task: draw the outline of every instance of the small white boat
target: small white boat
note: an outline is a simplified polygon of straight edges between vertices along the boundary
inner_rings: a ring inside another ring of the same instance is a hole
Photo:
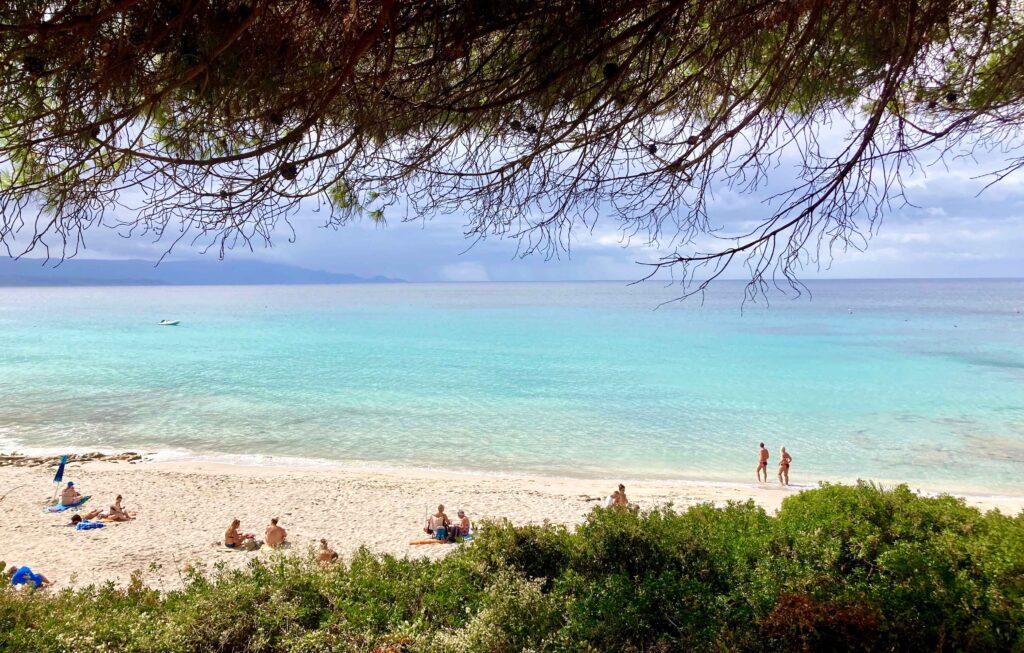
[[[181,322],[178,320],[161,320],[158,325],[163,326],[178,326]]]

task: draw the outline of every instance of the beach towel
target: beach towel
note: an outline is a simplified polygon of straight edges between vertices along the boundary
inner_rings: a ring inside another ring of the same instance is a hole
[[[418,545],[439,544],[443,544],[447,543],[443,540],[437,539],[424,539],[420,540],[413,540],[408,543],[411,545]]]
[[[76,524],[76,530],[82,531],[103,528],[105,527],[105,524],[86,520],[84,520]]]
[[[42,512],[53,513],[59,513],[69,509],[79,507],[86,503],[91,497],[91,495],[85,495],[78,503],[71,505],[58,504],[44,508]]]

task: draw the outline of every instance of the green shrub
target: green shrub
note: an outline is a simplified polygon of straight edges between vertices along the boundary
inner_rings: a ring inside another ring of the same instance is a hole
[[[856,486],[828,485],[787,498],[775,517],[750,502],[646,512],[595,509],[575,532],[561,527],[488,524],[474,542],[439,560],[407,560],[358,551],[349,562],[324,568],[301,556],[255,559],[243,570],[189,569],[183,590],[160,594],[135,579],[125,589],[109,585],[56,592],[18,592],[0,585],[0,651],[290,652],[511,651],[1024,651],[1024,517],[980,512],[953,498],[921,498],[903,487],[888,490],[861,483]]]

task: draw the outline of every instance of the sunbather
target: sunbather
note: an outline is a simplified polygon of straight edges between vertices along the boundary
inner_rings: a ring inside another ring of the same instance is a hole
[[[75,488],[73,482],[69,481],[66,486],[62,491],[60,497],[60,504],[64,506],[74,506],[81,502],[83,497]]]
[[[470,532],[470,521],[463,510],[458,510],[457,513],[458,518],[457,522],[451,525],[451,535],[455,537],[466,537]]]
[[[122,506],[122,497],[120,494],[116,496],[115,503],[111,505],[108,513],[107,518],[112,521],[117,521],[119,522],[128,521],[134,518],[133,515],[129,514]]]
[[[251,540],[255,541],[254,534],[248,533],[239,533],[240,520],[234,519],[229,526],[225,533],[224,540],[224,545],[228,548],[241,548],[247,540]]]
[[[103,511],[98,509],[89,512],[84,515],[75,514],[71,517],[70,524],[72,527],[84,520],[91,520],[99,518],[105,518],[106,516]]]
[[[336,561],[339,557],[337,553],[329,547],[326,539],[320,539],[320,549],[317,558],[318,562],[325,563],[330,563]]]
[[[287,533],[285,529],[278,525],[278,518],[276,517],[271,519],[271,523],[267,528],[265,532],[265,543],[272,548],[279,548],[286,544]]]
[[[90,530],[106,527],[103,523],[96,521],[90,521],[87,519],[83,519],[81,515],[76,514],[71,519],[71,525],[75,527],[78,530]]]
[[[442,504],[438,506],[437,512],[429,517],[425,528],[425,532],[437,539],[443,540],[447,539],[450,521],[444,511],[446,507]]]
[[[23,566],[9,565],[5,570],[6,577],[10,579],[12,586],[26,585],[30,583],[36,588],[42,588],[50,585],[51,581],[43,575],[34,573],[28,566]],[[5,563],[0,560],[0,570],[5,568]]]

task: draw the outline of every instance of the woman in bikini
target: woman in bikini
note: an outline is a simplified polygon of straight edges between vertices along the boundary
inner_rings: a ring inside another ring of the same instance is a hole
[[[240,548],[246,540],[254,539],[254,534],[243,534],[238,532],[240,525],[240,520],[234,519],[229,526],[225,533],[224,540],[224,545],[230,549]]]
[[[778,470],[778,478],[781,485],[788,486],[789,484],[789,470],[792,457],[786,450],[783,445],[780,450],[780,460]]]
[[[122,502],[122,497],[120,494],[116,496],[115,503],[110,506],[107,518],[111,521],[115,521],[119,522],[132,520],[134,518],[129,513],[125,511],[121,504]]]

